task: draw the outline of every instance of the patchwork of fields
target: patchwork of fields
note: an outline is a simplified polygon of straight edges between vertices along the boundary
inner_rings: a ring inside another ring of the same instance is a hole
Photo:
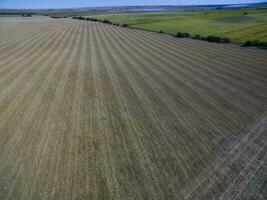
[[[0,199],[176,199],[180,200],[237,199],[266,198],[267,172],[267,50],[243,48],[230,44],[226,45],[188,39],[180,39],[165,35],[119,27],[95,22],[66,19],[41,18],[37,20],[0,21],[0,190]]]

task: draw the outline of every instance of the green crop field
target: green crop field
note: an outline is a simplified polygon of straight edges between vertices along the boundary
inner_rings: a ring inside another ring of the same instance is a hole
[[[178,32],[187,32],[193,35],[198,34],[205,36],[212,35],[230,38],[234,42],[242,43],[248,40],[253,40],[257,39],[261,41],[267,41],[267,9],[261,8],[263,9],[251,9],[229,10],[217,10],[201,11],[157,13],[138,13],[136,14],[132,13],[112,15],[94,16],[98,19],[106,19],[119,24],[127,24],[131,27],[154,31],[163,31],[170,34],[175,34]]]

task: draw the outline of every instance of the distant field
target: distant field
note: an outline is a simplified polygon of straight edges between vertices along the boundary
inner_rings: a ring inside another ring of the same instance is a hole
[[[231,44],[218,44],[189,39],[183,39],[161,34],[109,25],[103,23],[69,19],[55,19],[43,17],[32,17],[0,22],[0,200],[86,200],[119,199],[170,200],[246,200],[266,198],[267,164],[267,51],[253,48],[244,48]]]
[[[187,32],[193,35],[198,34],[205,36],[212,35],[230,38],[234,42],[240,42],[242,43],[248,40],[258,39],[261,41],[267,41],[267,9],[243,9],[239,10],[219,10],[199,11],[191,12],[161,13],[150,13],[134,14],[132,13],[126,14],[99,16],[95,16],[95,18],[102,19],[107,19],[115,23],[122,24],[127,24],[131,27],[154,31],[158,32],[163,31],[167,33],[174,34],[178,32]]]

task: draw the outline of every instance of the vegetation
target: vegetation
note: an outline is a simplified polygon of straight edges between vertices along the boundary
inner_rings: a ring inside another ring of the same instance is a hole
[[[194,36],[191,38],[201,40],[203,38],[198,34]]]
[[[112,23],[108,20],[104,19],[102,22],[105,23],[110,24]]]
[[[251,46],[262,48],[267,49],[267,42],[262,42],[258,40],[254,40],[252,41],[246,41],[243,46],[246,47],[253,47]]]
[[[100,20],[106,19],[117,24],[128,24],[129,27],[153,31],[156,32],[163,31],[166,33],[176,35],[177,32],[188,33],[191,35],[200,35],[204,37],[213,36],[223,38],[228,38],[233,42],[242,44],[249,40],[258,40],[263,42],[267,42],[267,9],[241,9],[227,10],[221,9],[223,10],[195,11],[183,12],[149,13],[123,14],[112,16],[114,15],[94,16],[94,17]]]
[[[94,18],[85,18],[89,21],[100,21],[98,19]]]
[[[176,35],[176,37],[181,38],[185,38],[190,37],[190,34],[188,33],[182,33],[178,32]]]
[[[92,21],[99,22],[101,22],[107,24],[119,25],[120,24],[115,24],[111,22],[110,21],[105,19],[103,20],[99,20],[95,18],[86,17],[80,16],[76,17],[78,16],[75,16],[71,18],[75,19],[82,20]]]
[[[210,42],[223,43],[229,43],[230,41],[230,39],[226,38],[224,38],[216,36],[208,36],[205,38],[206,37],[202,37],[202,40],[205,40]]]
[[[25,13],[27,14],[22,14],[22,17],[31,17],[33,15],[30,13]]]
[[[224,38],[216,36],[208,35],[210,36],[205,37],[201,36],[198,34],[192,37],[193,39],[204,40],[209,42],[222,43],[229,43],[230,41],[230,39],[228,38]],[[103,23],[110,24],[114,25],[119,26],[119,24],[113,23],[111,21],[104,19],[105,20],[100,20],[93,18],[88,18],[80,16],[78,17],[73,17],[73,19],[85,20],[94,21],[98,21]],[[175,36],[175,37],[180,38],[189,38],[190,36],[190,34],[188,33],[177,32],[177,33]],[[252,43],[256,44],[257,42],[257,45],[251,45],[253,46],[264,47],[264,43],[260,43],[259,41],[253,42],[249,41],[248,44],[242,46],[247,46],[252,44]],[[129,27],[129,25],[127,24],[123,24],[122,27]],[[161,30],[161,31],[158,32],[162,34],[165,32]],[[57,17],[55,18],[59,18],[61,17]]]
[[[129,27],[129,25],[127,24],[123,24],[122,27]]]
[[[66,16],[49,16],[52,18],[58,19],[63,18],[69,18]]]
[[[12,11],[14,12],[7,12],[9,11],[3,12],[2,10],[2,13],[0,8],[0,17],[3,16],[17,16],[28,17],[32,17],[30,16],[38,14],[36,13],[30,12],[20,11],[22,12],[18,12]]]

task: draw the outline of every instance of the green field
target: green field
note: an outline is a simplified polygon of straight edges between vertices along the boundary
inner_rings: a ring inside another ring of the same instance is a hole
[[[175,34],[178,32],[187,32],[192,35],[199,34],[202,36],[212,35],[230,38],[232,42],[244,42],[248,40],[253,40],[257,39],[261,41],[267,42],[267,9],[262,8],[260,9],[220,10],[199,11],[163,13],[133,13],[110,15],[94,16],[98,19],[106,19],[119,24],[127,24],[133,28],[138,28],[153,31],[163,31],[170,34]]]

